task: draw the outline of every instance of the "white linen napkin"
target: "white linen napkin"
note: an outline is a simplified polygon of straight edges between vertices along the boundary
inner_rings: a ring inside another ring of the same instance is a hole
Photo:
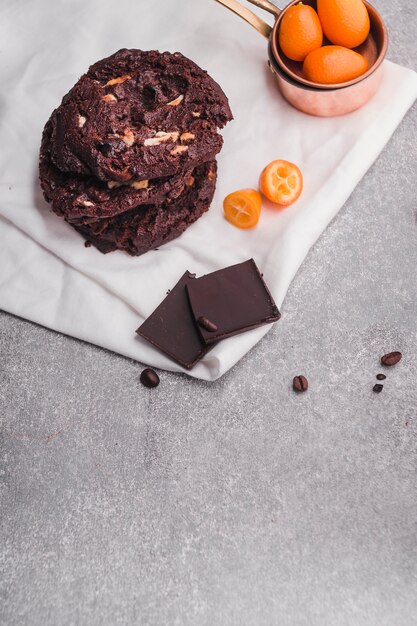
[[[9,2],[2,7],[1,32],[4,56],[0,110],[0,308],[45,326],[104,347],[150,365],[168,370],[183,371],[180,367],[135,335],[135,331],[187,269],[199,275],[254,257],[279,307],[290,283],[311,246],[338,211],[382,149],[417,96],[417,75],[412,71],[385,61],[382,85],[376,95],[363,109],[342,117],[322,119],[300,113],[284,102],[266,65],[266,42],[256,32],[214,1],[167,0],[156,3],[151,0],[112,2],[108,0],[73,0],[70,4],[23,0],[19,3]],[[235,120],[223,131],[225,146],[220,156],[217,190],[210,211],[175,241],[135,259],[119,251],[104,256],[93,248],[85,248],[81,237],[51,212],[42,197],[37,178],[38,153],[42,129],[52,110],[90,64],[122,47],[180,51],[210,72],[228,95]],[[281,212],[265,202],[258,227],[243,232],[226,222],[221,209],[224,196],[237,188],[256,187],[259,173],[270,160],[281,158],[296,162],[304,174],[304,191],[298,202]],[[213,381],[229,369],[269,330],[267,326],[221,342],[188,374]]]

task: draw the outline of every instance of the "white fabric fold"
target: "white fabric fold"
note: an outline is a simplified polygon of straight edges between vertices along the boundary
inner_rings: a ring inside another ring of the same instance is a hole
[[[21,1],[4,5],[0,29],[6,57],[0,107],[0,308],[53,329],[109,349],[155,367],[177,371],[182,369],[134,334],[136,329],[187,269],[200,275],[251,257],[255,258],[278,305],[282,305],[288,286],[312,246],[381,151],[417,96],[417,75],[412,71],[385,61],[382,84],[376,96],[363,108],[346,116],[323,119],[309,116],[292,109],[282,98],[266,65],[266,43],[250,27],[212,1],[190,3],[185,0],[165,0],[164,4],[144,0],[134,3],[123,0],[116,6],[108,0],[62,3]],[[220,155],[217,190],[210,211],[176,240],[136,259],[118,251],[104,256],[93,248],[85,248],[79,235],[51,212],[42,197],[37,178],[38,153],[42,128],[51,112],[89,64],[123,47],[180,51],[208,70],[228,94],[235,119],[224,131],[225,147]],[[233,189],[257,186],[258,176],[265,164],[278,157],[298,163],[305,177],[302,197],[291,207],[280,212],[265,201],[259,225],[251,231],[240,231],[224,220],[221,199]],[[215,380],[236,363],[270,328],[264,327],[221,342],[189,374],[207,380]]]

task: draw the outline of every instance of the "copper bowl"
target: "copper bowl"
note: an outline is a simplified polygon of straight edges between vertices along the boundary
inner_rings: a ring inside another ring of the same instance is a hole
[[[235,0],[217,0],[249,23],[269,41],[268,47],[269,65],[276,78],[280,90],[285,99],[296,108],[312,115],[326,117],[340,115],[350,112],[364,105],[376,92],[381,80],[383,67],[382,62],[385,57],[388,45],[388,34],[382,18],[373,6],[364,0],[370,19],[371,27],[367,40],[355,49],[366,57],[369,63],[369,68],[367,72],[350,81],[330,85],[308,81],[302,74],[302,63],[289,60],[279,48],[278,37],[282,17],[289,8],[300,1],[292,0],[283,11],[267,0],[248,0],[253,4],[273,14],[276,19],[273,28],[264,22],[260,17]],[[316,0],[304,0],[304,2],[316,9]]]
[[[321,89],[309,87],[294,80],[282,71],[271,54],[268,64],[277,81],[279,90],[287,102],[297,109],[308,114],[321,117],[332,117],[346,114],[358,109],[371,99],[376,92],[382,79],[383,65],[380,65],[377,69],[364,79],[360,81],[342,88],[330,89]]]

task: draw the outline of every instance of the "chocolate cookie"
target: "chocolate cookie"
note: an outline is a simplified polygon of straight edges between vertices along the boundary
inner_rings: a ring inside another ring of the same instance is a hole
[[[92,221],[85,218],[71,224],[85,239],[103,253],[111,252],[117,249],[122,250],[133,256],[140,255],[178,237],[183,232],[203,214],[209,207],[215,190],[217,167],[216,161],[212,161],[199,166],[193,171],[192,184],[186,186],[184,190],[176,200],[167,200],[160,205],[143,205],[112,218]]]
[[[192,168],[174,176],[141,181],[132,181],[128,183],[106,182],[93,177],[61,172],[52,162],[50,154],[52,127],[50,120],[44,130],[41,147],[39,170],[41,185],[45,198],[52,206],[53,211],[58,215],[62,216],[69,222],[78,220],[82,217],[88,217],[92,220],[111,217],[145,204],[159,204],[166,199],[174,200],[181,194],[186,186],[193,182]]]
[[[216,129],[225,125],[232,117],[227,98],[217,83],[197,65],[179,53],[122,49],[111,56],[94,64],[63,99],[61,104],[52,115],[51,157],[54,163],[61,171],[95,176],[104,181],[128,182],[171,176],[185,169],[213,159],[222,147],[222,139]]]

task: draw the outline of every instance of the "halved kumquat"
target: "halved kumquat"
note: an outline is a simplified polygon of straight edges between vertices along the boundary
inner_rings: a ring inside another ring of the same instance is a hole
[[[259,188],[262,194],[274,203],[281,206],[288,206],[297,200],[302,191],[303,185],[303,178],[300,169],[294,164],[285,160],[274,160],[265,167],[260,176],[259,183]]]
[[[226,196],[223,202],[223,206],[226,219],[231,223],[241,229],[246,229],[254,227],[258,222],[261,210],[262,200],[259,192],[253,189],[244,189],[233,192]]]

